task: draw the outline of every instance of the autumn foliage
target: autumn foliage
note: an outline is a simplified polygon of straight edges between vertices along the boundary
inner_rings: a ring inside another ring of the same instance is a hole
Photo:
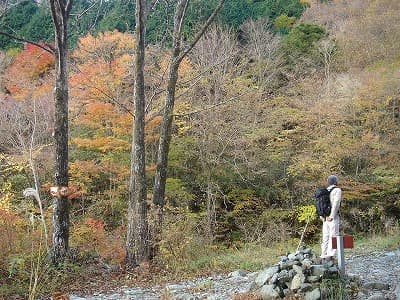
[[[107,263],[116,264],[122,264],[125,258],[125,250],[123,237],[124,233],[122,226],[111,232],[106,232],[104,222],[100,220],[91,218],[86,218],[81,226],[77,227],[72,233],[73,241],[72,247],[77,247],[83,256],[86,254],[90,255],[94,253],[105,259]]]
[[[48,88],[42,85],[45,84],[46,78],[45,78],[54,67],[54,55],[34,45],[26,44],[23,50],[14,57],[12,62],[5,75],[7,79],[6,88],[13,97],[23,99],[35,94],[39,94],[43,90]]]
[[[390,232],[398,226],[400,167],[399,153],[400,111],[399,76],[400,62],[398,54],[399,31],[394,19],[400,12],[400,8],[396,1],[301,1],[309,7],[300,19],[284,14],[275,18],[275,27],[268,27],[263,20],[250,21],[241,27],[240,32],[222,27],[213,27],[180,66],[170,148],[164,226],[162,233],[156,232],[157,209],[150,203],[164,101],[170,49],[147,44],[145,75],[146,105],[145,131],[148,202],[151,232],[160,235],[155,262],[176,274],[199,258],[219,249],[240,249],[248,243],[258,243],[265,246],[291,239],[298,239],[304,220],[304,208],[312,208],[314,188],[324,184],[329,173],[338,173],[344,196],[341,212],[346,233]],[[133,114],[133,49],[135,42],[132,34],[113,31],[80,37],[75,48],[70,50],[70,149],[69,176],[73,192],[69,198],[71,209],[71,247],[75,255],[70,263],[121,266],[124,261],[124,250]],[[43,249],[43,235],[38,222],[38,205],[34,200],[22,198],[22,190],[33,186],[32,161],[40,184],[46,220],[50,217],[52,201],[48,191],[53,179],[52,108],[51,97],[54,60],[52,55],[37,47],[28,45],[3,65],[0,122],[4,125],[0,131],[0,237],[0,277],[13,279],[26,273],[29,258],[40,256],[42,252],[31,249]],[[320,227],[317,219],[311,220],[305,236],[309,243],[317,242]],[[33,151],[28,152],[32,141]]]

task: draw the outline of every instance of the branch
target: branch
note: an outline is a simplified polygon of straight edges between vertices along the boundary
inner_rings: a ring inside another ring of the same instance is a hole
[[[73,0],[69,0],[65,6],[66,19],[68,19],[71,10],[73,5]]]
[[[147,104],[145,108],[145,112],[148,113],[151,105],[153,101],[155,98],[156,97],[162,93],[165,92],[165,89],[164,89],[154,92]]]
[[[183,51],[182,52],[178,59],[178,61],[181,61],[194,47],[200,39],[204,34],[207,29],[213,21],[217,15],[217,14],[222,7],[225,1],[226,0],[221,0],[217,7],[215,8],[213,12],[210,16],[207,21],[203,26],[202,28],[197,34],[190,45]]]
[[[174,18],[173,40],[173,56],[174,58],[178,57],[181,52],[182,31],[183,23],[185,17],[188,4],[189,0],[180,0],[177,4],[175,9]],[[178,60],[174,60],[175,64],[179,64],[180,60],[178,58]]]
[[[54,55],[55,51],[55,50],[51,45],[47,44],[46,45],[47,47],[35,42],[27,40],[23,38],[12,35],[2,31],[0,31],[0,35],[2,35],[18,41],[24,42],[38,47]]]
[[[130,115],[134,117],[134,115],[130,109],[129,109],[124,105],[117,100],[112,96],[105,92],[101,89],[95,86],[87,85],[86,85],[87,87],[92,88],[96,90],[105,96],[114,103],[121,107],[124,110]]]
[[[154,10],[154,7],[158,4],[159,0],[153,0],[150,4],[148,8],[147,13],[149,13],[153,8]]]
[[[189,1],[190,0],[185,0],[187,1],[183,2],[183,7],[179,7],[179,9],[177,15],[179,22],[177,25],[177,29],[173,31],[176,31],[178,36],[174,37],[180,40],[178,41],[179,43],[181,39],[183,25],[184,17],[185,17]]]
[[[55,0],[49,0],[50,7],[51,11],[52,18],[54,26],[59,26],[59,20],[57,18],[57,10]]]
[[[2,19],[10,9],[19,5],[22,1],[18,1],[14,3],[9,3],[11,2],[7,0],[5,1],[3,0],[1,6],[1,10],[3,10],[0,14],[0,19]]]
[[[169,27],[170,21],[170,15],[168,12],[171,4],[169,0],[166,0],[165,15],[165,30],[163,35],[162,33],[162,38],[159,42],[160,45],[165,45],[165,40],[169,37],[167,36],[172,36],[172,33]]]
[[[90,10],[99,3],[97,2],[95,2],[88,7],[89,8],[84,9],[81,13],[77,14],[73,14],[73,16],[77,15],[75,16],[79,19]],[[99,2],[102,3],[102,1]]]
[[[205,74],[209,72],[213,69],[222,64],[228,60],[228,57],[225,57],[220,61],[208,67],[195,76],[185,81],[180,83],[179,86],[184,86],[194,81],[198,83],[198,79],[202,77]],[[176,98],[181,97],[181,95],[180,95]],[[193,85],[194,84],[190,85],[193,86]]]
[[[158,116],[162,116],[162,115],[163,107],[162,109],[158,111],[153,113],[150,116],[149,114],[145,120],[145,124],[147,124],[151,121]]]
[[[134,117],[134,115],[131,110],[117,100],[112,96],[107,93],[103,90],[95,85],[85,84],[86,87],[92,88],[104,95],[107,98],[112,102],[115,104],[116,104],[124,110],[129,114]],[[81,71],[79,67],[74,63],[71,63],[71,64],[79,73],[87,75]],[[90,83],[94,84],[89,80],[91,79],[88,79]],[[89,76],[85,76],[87,77]]]

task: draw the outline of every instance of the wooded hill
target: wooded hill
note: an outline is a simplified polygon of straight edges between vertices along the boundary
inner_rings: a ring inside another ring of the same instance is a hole
[[[133,33],[135,28],[135,0],[115,0],[107,1],[85,0],[76,0],[74,4],[69,21],[71,47],[75,47],[78,38],[90,33],[95,34],[102,32],[117,30],[121,32]],[[20,1],[14,0],[15,4],[0,20],[0,31],[5,33],[24,38],[29,41],[54,42],[54,34],[49,5],[46,1],[24,0]],[[300,17],[304,9],[308,6],[308,2],[295,0],[231,0],[226,3],[217,17],[218,23],[238,29],[246,20],[251,19],[266,18],[273,24],[276,18],[284,16],[292,21]],[[149,42],[164,45],[172,42],[169,33],[172,29],[173,23],[173,17],[174,1],[160,1],[152,10],[148,18],[147,35]],[[185,29],[186,34],[193,30],[199,23],[205,21],[216,5],[217,0],[209,1],[191,1],[187,10]],[[3,34],[0,38],[0,48],[5,49],[16,47],[21,47],[21,43]]]
[[[240,247],[247,243],[270,243],[299,238],[307,217],[313,216],[314,190],[325,183],[328,174],[338,174],[344,196],[341,211],[345,233],[390,232],[399,226],[400,208],[400,147],[400,22],[400,2],[391,0],[315,1],[255,1],[229,0],[214,24],[180,66],[166,189],[166,214],[156,262],[171,268],[189,261],[200,254],[223,247]],[[115,1],[95,3],[90,1],[77,1],[71,21],[70,74],[70,184],[75,190],[69,197],[71,208],[71,230],[70,243],[80,261],[95,255],[110,264],[123,264],[125,256],[124,239],[125,235],[133,106],[133,89],[134,1]],[[17,278],[22,285],[29,281],[29,261],[41,253],[44,246],[39,207],[33,199],[23,197],[22,191],[33,186],[35,176],[40,185],[46,223],[51,221],[51,199],[48,190],[53,179],[54,146],[52,137],[54,117],[53,91],[54,57],[35,45],[23,44],[3,35],[0,40],[1,97],[0,134],[0,237],[0,276],[6,284]],[[169,9],[161,4],[149,18],[145,71],[146,109],[146,161],[150,222],[155,226],[157,218],[151,198],[168,64],[170,56]],[[49,42],[54,40],[46,3],[24,1],[0,20],[0,30],[35,42]],[[192,1],[185,25],[188,35],[209,15],[216,1]],[[306,242],[317,242],[321,224],[314,217],[307,229]]]

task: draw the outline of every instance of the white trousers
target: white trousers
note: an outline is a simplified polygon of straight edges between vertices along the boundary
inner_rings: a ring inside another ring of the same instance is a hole
[[[324,221],[323,224],[322,233],[321,254],[321,258],[329,257],[337,255],[336,254],[336,249],[332,249],[332,237],[335,236],[339,235],[339,226],[340,220],[339,216],[337,216],[331,221]]]

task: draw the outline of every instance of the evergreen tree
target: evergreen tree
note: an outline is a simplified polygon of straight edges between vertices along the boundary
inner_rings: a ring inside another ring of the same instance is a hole
[[[103,19],[99,22],[98,27],[98,31],[104,32],[105,31],[110,31],[117,30],[121,32],[133,32],[135,28],[135,1],[131,0],[117,0],[110,3],[109,11],[105,14]]]
[[[53,25],[51,21],[51,14],[49,8],[45,5],[40,5],[35,11],[35,12],[30,18],[29,23],[25,24],[23,28],[21,28],[20,32],[23,37],[28,40],[38,42],[49,42],[54,41],[54,32]]]
[[[2,19],[0,19],[0,32],[4,32],[13,35],[22,37],[23,29],[31,20],[33,15],[35,15],[39,8],[35,1],[31,0],[27,0],[22,2],[18,5],[10,9]],[[21,46],[20,42],[18,42],[4,35],[0,35],[0,48],[4,49],[16,47]],[[29,39],[29,37],[25,37],[23,38]]]

